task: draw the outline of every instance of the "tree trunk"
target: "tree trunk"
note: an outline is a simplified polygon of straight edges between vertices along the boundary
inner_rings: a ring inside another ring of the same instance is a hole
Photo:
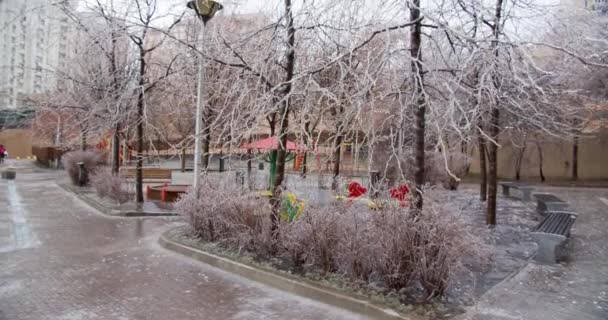
[[[481,133],[479,133],[478,138],[479,151],[480,169],[480,201],[485,202],[487,199],[487,182],[488,184],[487,177],[486,150],[486,146],[485,139]]]
[[[61,144],[62,134],[62,126],[61,117],[59,114],[57,117],[57,125],[55,139],[54,144],[58,149]]]
[[[488,195],[487,212],[486,223],[491,226],[495,226],[496,222],[497,192],[497,172],[498,174],[497,158],[499,127],[499,119],[500,113],[498,107],[494,106],[491,112],[490,131],[490,136],[495,141],[490,143],[488,157],[489,162],[488,179]]]
[[[145,58],[145,54],[141,48],[140,51],[140,57],[139,84],[140,88],[138,97],[137,108],[137,126],[136,130],[137,140],[137,150],[136,173],[136,203],[144,203],[143,182],[143,167],[144,129],[144,99],[145,71],[146,65]]]
[[[180,162],[181,171],[182,173],[186,171],[186,147],[182,147],[181,150],[181,157]]]
[[[333,161],[334,159],[333,168],[332,190],[337,191],[339,187],[340,164],[341,158],[341,154],[343,135],[338,133],[338,134],[335,141],[334,152]]]
[[[290,110],[290,96],[292,89],[292,82],[294,74],[295,64],[295,29],[294,25],[291,0],[284,0],[285,10],[285,19],[287,34],[287,47],[285,57],[286,64],[285,65],[286,76],[284,80],[283,95],[283,99],[280,113],[281,119],[279,133],[279,147],[277,151],[277,171],[271,199],[272,210],[271,217],[273,231],[277,229],[281,202],[281,186],[284,179],[285,169],[285,165],[287,154],[287,134],[289,123],[288,118]]]
[[[123,150],[122,148],[123,154],[123,164],[128,162],[129,160],[130,162],[129,147],[127,142],[127,138],[126,136],[123,140]]]
[[[271,137],[275,135],[276,127],[276,113],[272,113],[271,115],[267,117],[267,120],[269,124],[270,131],[270,135]]]
[[[302,168],[301,177],[306,179],[308,171],[307,166],[307,162],[308,152],[306,151],[303,152],[302,164]]]
[[[542,148],[540,143],[537,143],[537,148],[539,156],[539,176],[542,183],[546,182],[545,181],[545,178],[543,170],[543,155]]]
[[[578,178],[578,161],[579,141],[579,137],[575,136],[573,140],[573,144],[572,163],[572,180],[577,182]]]
[[[112,138],[112,163],[111,165],[112,169],[112,174],[117,175],[118,175],[119,171],[120,163],[120,136],[119,138],[120,130],[120,124],[116,124],[114,130]]]
[[[495,105],[492,106],[490,113],[490,136],[494,141],[490,144],[488,158],[489,159],[488,196],[486,222],[488,225],[492,226],[496,225],[497,191],[497,179],[498,171],[497,160],[498,141],[500,118],[499,102],[497,97],[494,99]],[[499,56],[498,51],[498,43],[500,35],[500,26],[502,22],[502,10],[503,0],[496,0],[495,14],[492,29],[494,39],[491,46],[494,51],[495,57],[498,61]],[[498,79],[498,70],[494,70],[493,83],[496,90],[499,90]],[[496,69],[499,66],[495,65]]]
[[[81,151],[86,151],[87,149],[87,137],[86,130],[82,129],[84,130],[81,130],[81,145],[80,147]]]
[[[523,163],[523,159],[525,154],[525,151],[526,147],[524,143],[524,146],[518,151],[515,166],[515,179],[516,181],[520,181],[521,177],[521,168]]]
[[[414,196],[412,204],[418,210],[422,210],[423,206],[423,191],[425,171],[425,131],[426,103],[424,93],[424,79],[421,48],[422,26],[420,10],[420,0],[414,0],[410,9],[410,21],[417,21],[410,29],[410,46],[411,68],[413,83],[413,91],[415,95],[415,99],[414,108],[415,116],[414,135],[415,139],[414,152],[415,162],[414,181],[415,185]]]
[[[306,178],[307,174],[307,150],[306,148],[303,153],[302,166],[301,176],[302,178]],[[303,137],[303,141],[305,148],[309,147],[308,146],[308,135],[310,134],[309,129],[310,131],[310,123],[311,122],[307,121],[304,126],[305,134]]]

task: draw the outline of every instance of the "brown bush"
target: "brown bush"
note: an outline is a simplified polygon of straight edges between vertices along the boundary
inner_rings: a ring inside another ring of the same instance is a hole
[[[98,166],[103,164],[103,157],[99,153],[92,151],[72,151],[67,153],[62,156],[62,161],[63,165],[66,170],[71,181],[74,185],[78,185],[79,172],[79,168],[78,163],[83,162],[89,176],[93,175],[95,172],[95,170]]]
[[[471,234],[459,216],[452,213],[440,213],[430,205],[420,214],[412,216],[407,208],[387,205],[382,209],[375,211],[357,205],[347,206],[336,204],[320,208],[309,207],[301,219],[291,224],[284,224],[281,229],[281,244],[285,254],[296,264],[303,263],[322,272],[338,272],[354,280],[369,283],[376,282],[388,289],[398,291],[411,285],[414,280],[423,290],[423,299],[427,300],[444,294],[456,274],[466,269],[464,261],[479,261],[484,254],[480,238]]]
[[[198,198],[191,192],[182,197],[176,204],[176,208],[189,222],[199,237],[207,241],[219,243],[226,247],[239,250],[246,250],[262,254],[267,254],[273,250],[274,242],[270,229],[270,209],[267,199],[258,197],[242,186],[235,183],[233,179],[218,179],[207,177],[200,185]]]
[[[345,206],[332,205],[320,208],[316,208],[306,211],[300,219],[288,224],[283,224],[280,233],[282,249],[290,255],[295,264],[305,263],[310,266],[318,267],[324,273],[330,272],[336,270],[336,264],[334,260],[336,256],[338,238],[337,231],[340,220],[345,211]]]
[[[409,285],[414,276],[414,257],[416,253],[416,245],[415,241],[417,220],[409,216],[409,211],[405,209],[392,207],[388,207],[372,216],[373,239],[379,243],[379,248],[372,252],[367,253],[373,257],[375,274],[384,286],[397,291]]]
[[[443,295],[457,274],[466,269],[465,261],[478,261],[483,252],[480,248],[481,240],[469,231],[457,213],[433,208],[433,202],[430,198],[422,212],[414,216],[405,208],[387,203],[382,209],[372,210],[365,206],[355,204],[335,203],[318,207],[307,204],[301,217],[290,223],[282,220],[274,236],[270,229],[268,200],[258,198],[228,179],[223,181],[209,180],[203,183],[198,200],[191,193],[180,200],[177,206],[180,211],[189,221],[200,237],[232,249],[244,250],[259,256],[277,258],[305,272],[312,271],[322,274],[337,273],[359,283],[379,285],[387,290],[417,289],[424,300]]]
[[[102,169],[97,169],[90,177],[91,184],[95,189],[98,196],[102,198],[109,198],[121,204],[127,202],[133,198],[133,192],[130,192],[127,187],[127,183],[126,179],[120,177],[112,174],[111,170],[107,167]]]

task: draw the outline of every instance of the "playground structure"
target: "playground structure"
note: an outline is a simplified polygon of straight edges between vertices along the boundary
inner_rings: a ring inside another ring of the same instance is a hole
[[[272,189],[275,180],[277,169],[277,164],[278,150],[280,142],[277,136],[274,136],[267,138],[243,145],[242,148],[250,151],[253,150],[265,154],[263,158],[265,162],[269,163],[270,167],[269,176],[269,187]],[[300,169],[298,163],[301,164],[303,160],[303,153],[308,150],[306,147],[297,144],[291,141],[287,140],[286,149],[289,152],[287,157],[286,162],[296,159],[295,164],[297,166],[296,170]]]
[[[346,187],[347,196],[340,195],[336,196],[336,200],[345,202],[350,204],[353,203],[361,203],[366,205],[370,208],[375,209],[381,208],[383,205],[381,201],[375,195],[372,199],[364,196],[368,193],[368,189],[364,187],[359,183],[355,181],[350,181]],[[409,206],[409,196],[410,190],[406,183],[388,190],[389,196],[398,206],[403,207]]]

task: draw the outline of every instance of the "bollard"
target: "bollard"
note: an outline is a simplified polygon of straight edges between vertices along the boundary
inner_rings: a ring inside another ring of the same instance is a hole
[[[161,200],[162,202],[166,202],[166,187],[163,187],[161,191]]]
[[[245,181],[245,172],[241,171],[236,171],[235,173],[236,183],[242,185],[244,185]]]
[[[146,198],[150,198],[151,188],[149,184],[147,187],[146,185]]]
[[[82,187],[82,186],[86,186],[88,183],[88,175],[87,170],[85,166],[84,162],[80,162],[78,163],[77,164],[79,169],[78,174],[78,185]]]

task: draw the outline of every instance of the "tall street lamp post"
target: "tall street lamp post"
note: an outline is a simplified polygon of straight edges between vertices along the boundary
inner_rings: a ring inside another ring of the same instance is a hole
[[[199,69],[197,89],[197,104],[196,109],[195,132],[194,168],[194,175],[193,186],[196,197],[198,198],[199,194],[199,188],[201,171],[200,167],[201,155],[201,135],[202,110],[205,104],[206,98],[204,87],[205,74],[204,63],[204,58],[201,52],[199,56]],[[221,4],[212,0],[196,0],[194,1],[189,1],[187,7],[194,10],[203,23],[203,26],[201,32],[201,50],[203,49],[204,45],[206,25],[216,13],[224,7]]]

